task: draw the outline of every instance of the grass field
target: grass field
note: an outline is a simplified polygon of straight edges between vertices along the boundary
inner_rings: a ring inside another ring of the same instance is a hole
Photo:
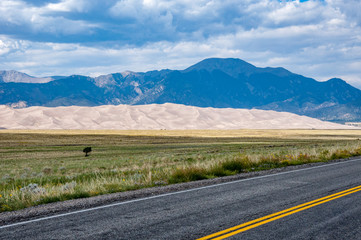
[[[361,155],[361,131],[357,130],[192,130],[126,131],[110,131],[52,130],[46,131],[0,130],[0,211],[10,211],[45,203],[64,200],[143,188],[216,177],[286,166]],[[93,150],[87,158],[82,150],[89,145]]]

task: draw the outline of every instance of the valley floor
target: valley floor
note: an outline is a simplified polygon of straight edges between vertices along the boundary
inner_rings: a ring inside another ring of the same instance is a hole
[[[257,171],[275,168],[356,156],[361,154],[361,130],[157,130],[138,131],[102,130],[0,130],[0,204],[0,211],[10,211],[46,203],[93,196],[177,183]],[[87,158],[83,152],[84,147],[92,147],[92,151]]]

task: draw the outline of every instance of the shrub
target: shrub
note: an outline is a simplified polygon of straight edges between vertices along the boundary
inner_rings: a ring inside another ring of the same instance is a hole
[[[189,168],[182,169],[178,169],[173,172],[169,178],[169,183],[176,183],[193,181],[205,179],[209,178],[208,177],[207,171],[205,169],[193,167],[187,167]]]
[[[52,169],[50,167],[46,167],[45,168],[44,167],[42,171],[44,174],[48,174],[46,175],[50,174]]]
[[[301,153],[297,156],[297,160],[301,161],[305,163],[306,162],[310,162],[311,160],[311,156],[306,153],[306,154]]]
[[[323,150],[319,155],[319,159],[323,161],[327,161],[325,160],[329,159],[329,154],[331,153],[327,150]]]
[[[89,156],[88,153],[89,153],[93,150],[92,149],[91,147],[87,147],[83,149],[84,154],[85,152],[85,157]]]
[[[360,156],[361,154],[361,148],[358,148],[354,150],[353,155],[354,156]]]
[[[331,155],[331,159],[337,159],[348,158],[354,155],[349,152],[351,151],[345,150],[338,150]]]
[[[221,167],[225,170],[231,171],[235,173],[241,173],[244,169],[245,168],[243,163],[241,162],[243,161],[235,160],[228,160],[230,161],[226,161],[222,163],[221,162]]]
[[[234,174],[234,172],[227,170],[226,170],[220,165],[215,165],[217,166],[212,167],[210,171],[209,172],[210,175],[214,177],[219,177],[228,176]]]

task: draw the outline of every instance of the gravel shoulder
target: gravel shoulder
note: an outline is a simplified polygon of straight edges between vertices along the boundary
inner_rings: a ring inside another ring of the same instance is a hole
[[[18,222],[59,214],[101,206],[109,204],[121,202],[153,196],[190,189],[212,185],[227,182],[261,176],[307,168],[324,165],[332,163],[350,160],[356,158],[343,159],[339,160],[334,160],[327,162],[313,163],[287,167],[255,172],[243,173],[231,176],[217,178],[197,181],[177,184],[170,185],[159,187],[148,188],[125,192],[121,192],[93,197],[87,198],[77,199],[41,205],[11,212],[0,213],[0,226],[6,225]]]

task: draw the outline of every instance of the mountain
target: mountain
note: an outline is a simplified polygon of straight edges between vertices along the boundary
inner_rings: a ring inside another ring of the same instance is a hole
[[[202,61],[184,70],[171,70],[151,71],[143,73],[131,72],[115,73],[94,78],[75,75],[67,77],[59,77],[45,83],[32,83],[0,81],[0,104],[16,106],[46,106],[50,107],[75,105],[82,106],[94,106],[112,104],[124,104],[135,105],[157,103],[157,104],[172,103],[203,107],[228,108],[242,108],[284,111],[336,122],[355,121],[361,121],[361,90],[353,87],[341,79],[334,78],[323,83],[291,72],[283,68],[259,68],[240,59],[230,59],[210,58]]]
[[[16,82],[21,83],[19,82],[26,83],[46,83],[51,81],[55,79],[51,77],[43,78],[38,78],[30,76],[24,73],[19,72],[12,70],[10,71],[0,71],[0,82]]]

